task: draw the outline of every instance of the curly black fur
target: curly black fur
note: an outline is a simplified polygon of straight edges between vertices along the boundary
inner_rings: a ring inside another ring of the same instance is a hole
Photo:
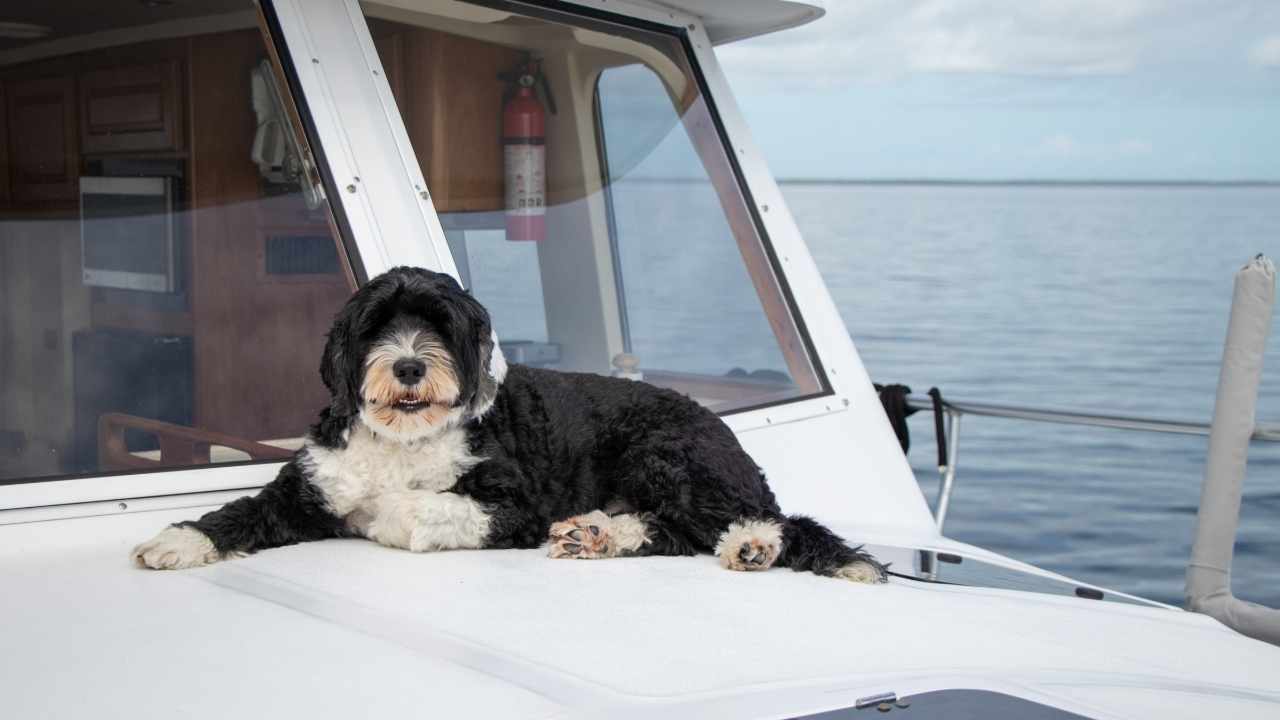
[[[731,523],[744,519],[774,520],[783,527],[783,548],[776,564],[829,576],[855,560],[875,561],[809,517],[784,516],[760,469],[741,447],[732,431],[713,413],[684,395],[641,382],[512,366],[501,383],[489,372],[494,349],[487,311],[449,276],[402,266],[374,279],[357,292],[336,317],[321,362],[321,375],[332,399],[309,434],[310,441],[324,448],[343,448],[360,411],[363,358],[387,323],[409,317],[440,335],[453,355],[462,392],[458,400],[471,453],[484,460],[462,475],[450,491],[481,502],[490,517],[488,548],[534,548],[546,542],[550,523],[598,509],[624,506],[644,519],[650,540],[641,554],[684,555],[709,552]],[[345,520],[330,513],[322,492],[306,480],[305,464],[294,460],[258,496],[239,500],[188,524],[206,533],[221,552],[242,552],[347,534]]]

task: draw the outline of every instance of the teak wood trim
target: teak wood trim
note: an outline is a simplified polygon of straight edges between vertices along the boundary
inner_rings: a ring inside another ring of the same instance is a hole
[[[246,453],[254,460],[287,460],[294,456],[294,451],[224,434],[121,413],[107,413],[100,416],[98,422],[98,446],[100,469],[105,470],[149,469],[210,463],[210,446],[214,445],[232,448]],[[128,428],[152,434],[159,440],[160,460],[153,460],[135,455],[128,450],[125,440],[125,432]]]

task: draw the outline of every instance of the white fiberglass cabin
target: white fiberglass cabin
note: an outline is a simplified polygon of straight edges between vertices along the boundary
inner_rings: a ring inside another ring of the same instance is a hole
[[[850,718],[865,714],[991,718],[1280,717],[1280,649],[1237,633],[1210,617],[1094,588],[941,536],[834,305],[738,110],[714,55],[714,45],[803,23],[822,15],[812,3],[763,0],[587,0],[525,3],[500,0],[51,0],[0,9],[0,692],[0,717],[545,717]],[[327,400],[316,369],[324,334],[335,311],[359,282],[402,263],[454,273],[491,309],[508,359],[546,367],[633,376],[685,392],[722,415],[768,475],[786,511],[814,515],[894,565],[888,585],[865,586],[794,572],[726,573],[711,556],[554,563],[541,551],[461,551],[419,555],[346,539],[282,548],[196,570],[152,573],[131,566],[127,551],[168,523],[195,517],[270,481]]]

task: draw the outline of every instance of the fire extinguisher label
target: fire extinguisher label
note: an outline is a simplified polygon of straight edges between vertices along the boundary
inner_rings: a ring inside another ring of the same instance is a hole
[[[505,204],[507,214],[534,216],[545,214],[545,146],[529,144],[506,144],[504,148]]]

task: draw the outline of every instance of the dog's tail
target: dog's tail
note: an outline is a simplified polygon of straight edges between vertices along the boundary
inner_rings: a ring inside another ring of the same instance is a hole
[[[836,577],[867,583],[882,583],[887,581],[887,565],[882,564],[859,546],[853,548],[832,531],[811,518],[800,515],[792,515],[784,518],[782,524],[782,549],[775,564],[797,571],[810,571],[818,575]]]

